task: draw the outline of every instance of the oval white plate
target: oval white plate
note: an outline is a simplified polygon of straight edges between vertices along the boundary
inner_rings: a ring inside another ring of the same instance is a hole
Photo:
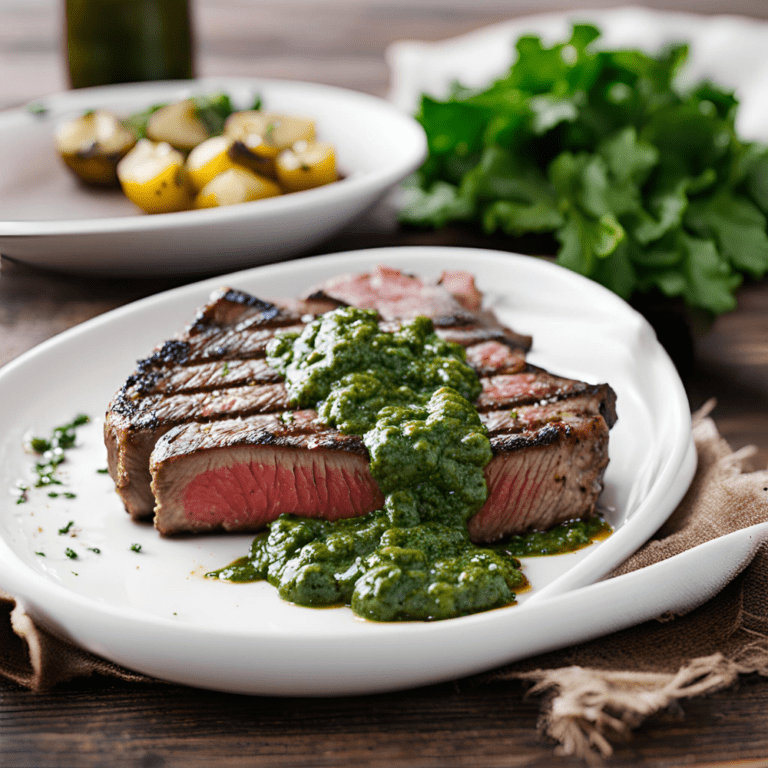
[[[422,163],[427,146],[421,125],[381,99],[353,91],[312,83],[235,78],[208,78],[195,81],[120,85],[65,92],[35,102],[47,111],[40,115],[23,108],[0,113],[0,247],[1,254],[32,264],[68,271],[117,276],[157,274],[203,274],[257,265],[302,252],[339,230],[356,216],[378,201],[387,191]],[[335,145],[342,181],[316,189],[236,206],[149,216],[142,213],[118,191],[91,190],[77,183],[57,156],[52,138],[55,125],[93,108],[109,108],[122,115],[159,103],[220,90],[230,93],[237,108],[247,108],[259,94],[266,108],[315,118],[319,136]]]
[[[9,490],[21,478],[29,479],[34,458],[21,451],[25,434],[43,435],[83,411],[95,420],[78,432],[80,442],[60,472],[76,499],[49,499],[43,490],[31,489],[28,503],[17,505],[11,492],[0,497],[0,587],[18,596],[38,620],[91,651],[133,669],[168,680],[236,692],[290,695],[350,694],[396,689],[453,678],[625,626],[701,596],[723,574],[715,568],[710,580],[687,585],[685,568],[674,580],[675,589],[646,589],[638,575],[590,586],[643,543],[665,520],[689,486],[695,464],[687,399],[675,369],[645,320],[609,291],[580,276],[535,258],[471,249],[405,247],[360,251],[263,267],[175,289],[100,316],[37,347],[0,370],[0,484]],[[534,589],[520,596],[520,605],[437,623],[373,624],[355,618],[348,609],[313,610],[283,603],[268,584],[234,585],[203,579],[202,574],[247,552],[250,536],[161,539],[151,526],[131,522],[115,494],[109,477],[96,471],[106,465],[100,419],[109,400],[139,359],[185,324],[214,288],[226,283],[265,298],[294,296],[321,280],[344,271],[364,271],[383,263],[433,278],[447,268],[473,271],[490,307],[512,328],[535,337],[530,362],[592,382],[609,382],[617,392],[619,421],[612,431],[604,502],[614,535],[575,554],[526,560],[525,568]],[[68,547],[79,555],[75,560],[64,555]],[[58,532],[74,520],[70,533]]]

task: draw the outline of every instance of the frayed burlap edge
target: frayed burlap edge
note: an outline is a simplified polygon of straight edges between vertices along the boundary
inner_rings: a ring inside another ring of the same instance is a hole
[[[720,654],[694,659],[673,674],[633,672],[620,672],[572,667],[534,671],[515,675],[520,681],[533,683],[528,695],[544,694],[545,701],[539,726],[543,733],[558,742],[555,754],[580,758],[593,767],[602,765],[604,759],[613,754],[612,742],[629,740],[632,731],[648,717],[673,708],[682,700],[713,693],[734,685],[740,674],[755,672],[768,675],[768,651],[766,651],[761,665],[739,663]]]
[[[4,652],[0,664],[0,674],[19,685],[37,692],[46,690],[57,684],[74,679],[98,674],[127,681],[138,682],[161,682],[151,678],[132,672],[81,649],[69,642],[61,639],[32,620],[12,596],[0,590],[0,610],[4,615],[2,636],[0,642]]]

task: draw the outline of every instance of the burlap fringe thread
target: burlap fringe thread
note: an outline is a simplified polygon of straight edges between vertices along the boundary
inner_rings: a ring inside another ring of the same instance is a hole
[[[746,671],[738,663],[727,660],[721,653],[693,660],[674,674],[605,671],[575,667],[535,671],[516,675],[518,679],[535,683],[528,693],[549,695],[548,705],[540,723],[543,731],[559,743],[555,754],[580,758],[591,766],[598,766],[614,752],[609,740],[626,740],[647,717],[673,707],[680,700],[711,693],[733,685],[740,674]]]

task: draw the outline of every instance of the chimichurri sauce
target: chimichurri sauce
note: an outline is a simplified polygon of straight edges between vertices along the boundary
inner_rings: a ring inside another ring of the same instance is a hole
[[[444,619],[478,612],[513,603],[516,591],[528,585],[511,544],[480,547],[468,540],[467,522],[480,508],[488,495],[483,470],[492,457],[487,432],[472,404],[482,390],[476,373],[466,363],[463,347],[438,338],[429,318],[415,318],[393,333],[379,330],[376,311],[344,308],[326,314],[306,326],[300,334],[287,333],[273,339],[266,352],[269,364],[283,374],[291,401],[298,407],[315,407],[324,422],[344,433],[361,435],[370,455],[371,471],[385,497],[384,508],[363,517],[332,522],[284,514],[254,540],[247,557],[208,575],[236,582],[266,580],[277,588],[282,598],[301,605],[320,606],[347,604],[361,617],[379,621]],[[548,548],[559,546],[550,539]],[[570,534],[560,534],[564,543]]]

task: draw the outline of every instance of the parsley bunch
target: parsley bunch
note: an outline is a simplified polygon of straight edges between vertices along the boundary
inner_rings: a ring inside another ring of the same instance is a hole
[[[659,292],[715,314],[735,308],[734,292],[745,274],[760,278],[768,269],[768,148],[740,140],[735,131],[736,97],[708,81],[682,92],[673,82],[688,53],[687,45],[676,45],[655,56],[635,50],[595,51],[591,44],[601,35],[596,26],[574,25],[570,39],[547,48],[537,36],[520,37],[516,45],[518,56],[508,73],[481,92],[456,84],[446,101],[423,96],[418,117],[428,136],[429,156],[416,175],[400,220],[413,225],[439,227],[451,222],[474,222],[490,233],[500,231],[513,236],[550,232],[558,242],[557,263],[598,281],[626,299],[636,292]]]

